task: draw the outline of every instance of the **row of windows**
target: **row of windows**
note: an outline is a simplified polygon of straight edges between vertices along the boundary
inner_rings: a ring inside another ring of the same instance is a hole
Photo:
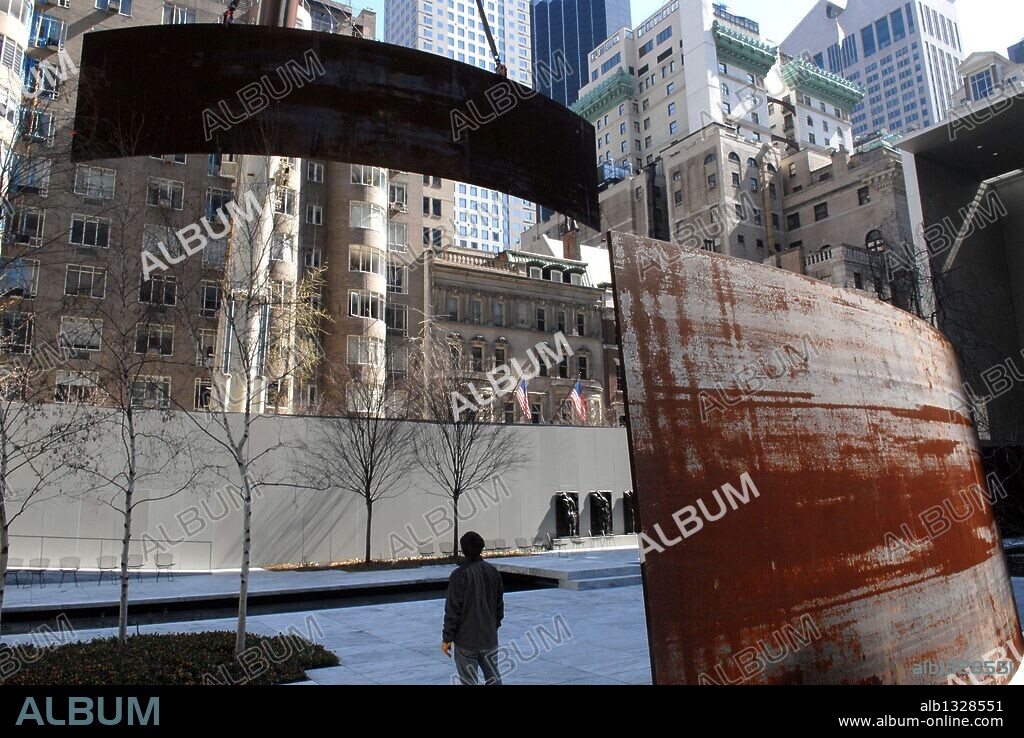
[[[583,352],[577,352],[574,356],[577,371],[575,375],[570,375],[570,366],[568,357],[563,358],[558,365],[550,369],[544,361],[539,361],[536,369],[540,377],[551,377],[564,379],[577,378],[587,381],[591,380],[590,365],[590,356]],[[470,371],[481,373],[493,370],[507,365],[508,355],[508,349],[504,346],[495,346],[488,362],[484,345],[473,344],[469,347],[467,367]]]
[[[816,223],[829,218],[829,205],[827,201],[814,205],[814,217]],[[872,199],[869,187],[865,186],[857,190],[858,207],[870,204]],[[789,214],[787,217],[787,229],[793,231],[802,228],[800,211]]]
[[[468,314],[461,316],[461,300],[456,296],[448,296],[446,303],[445,319],[454,322],[462,321],[481,325],[485,323],[484,301],[477,299],[471,300],[468,305]],[[563,310],[555,310],[553,326],[548,323],[551,314],[547,308],[540,307],[535,310],[533,325],[536,330],[545,332],[553,327],[556,332],[566,333],[569,326],[570,313]],[[512,327],[506,324],[507,317],[504,302],[496,301],[491,304],[490,324],[496,327]],[[575,334],[581,336],[587,335],[587,317],[585,312],[576,312],[575,317]]]

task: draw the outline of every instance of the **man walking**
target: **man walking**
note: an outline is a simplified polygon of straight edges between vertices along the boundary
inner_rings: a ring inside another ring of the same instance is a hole
[[[478,667],[483,673],[485,684],[502,684],[497,667],[498,630],[504,616],[502,579],[498,570],[480,557],[485,543],[478,533],[471,531],[461,537],[460,546],[465,560],[450,576],[446,598],[441,651],[451,659],[450,649],[454,643],[456,668],[462,685],[478,684]]]

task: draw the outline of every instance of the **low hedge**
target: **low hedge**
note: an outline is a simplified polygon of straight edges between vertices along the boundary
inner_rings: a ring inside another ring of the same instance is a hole
[[[278,684],[304,680],[308,669],[339,665],[339,659],[333,652],[296,635],[267,636],[247,634],[247,649],[239,660],[234,657],[235,634],[231,632],[203,632],[197,633],[151,634],[130,636],[123,645],[115,637],[39,647],[31,645],[0,645],[0,684],[21,685],[107,685]]]

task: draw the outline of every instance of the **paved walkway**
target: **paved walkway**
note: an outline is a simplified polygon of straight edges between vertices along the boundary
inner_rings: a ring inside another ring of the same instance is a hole
[[[506,618],[500,633],[503,647],[499,666],[508,684],[650,684],[650,674],[642,587],[626,586],[614,589],[576,591],[558,588],[506,593]],[[306,633],[339,655],[342,665],[309,672],[313,684],[450,684],[455,666],[439,652],[443,599],[430,599],[334,609],[249,616],[251,631],[268,634],[284,631]],[[450,566],[434,566],[415,570],[350,574],[342,572],[278,573],[255,571],[253,589],[266,592],[330,587],[377,586],[403,581],[446,580]],[[558,578],[635,563],[637,551],[585,551],[565,557],[551,554],[504,559],[500,563],[519,572]],[[237,573],[207,575],[179,575],[176,582],[149,582],[132,586],[133,599],[172,597],[176,599],[211,597],[237,591]],[[115,585],[96,586],[94,578],[91,585],[7,590],[14,607],[115,601]],[[233,618],[141,625],[139,632],[187,632],[234,629]],[[1012,580],[1018,608],[1024,621],[1024,578]],[[114,629],[79,630],[75,637],[83,639],[112,636]],[[7,636],[8,642],[28,642],[30,635]]]
[[[295,571],[275,572],[258,569],[251,571],[250,594],[288,594],[322,592],[339,592],[359,588],[385,587],[406,584],[445,583],[454,567],[446,564],[407,569],[363,572],[325,571],[299,572]],[[46,586],[41,588],[36,581],[30,586],[15,587],[13,577],[9,577],[9,588],[5,591],[4,612],[24,612],[39,608],[71,610],[102,605],[113,606],[118,603],[117,579],[107,574],[100,585],[97,572],[79,572],[79,587],[69,578],[59,587],[60,574],[46,574]],[[511,572],[562,580],[588,572],[597,574],[629,564],[639,565],[638,549],[589,549],[563,554],[546,554],[490,559],[498,568]],[[145,573],[141,582],[133,575],[129,588],[129,602],[157,604],[187,601],[203,601],[236,595],[239,587],[238,571],[223,571],[210,574],[178,573],[173,582],[163,575],[157,582],[155,574]],[[22,583],[26,582],[26,574],[21,574]]]
[[[645,621],[641,586],[589,592],[549,589],[505,594],[506,614],[500,633],[503,650],[498,664],[507,684],[651,684]],[[451,684],[455,665],[440,652],[443,599],[314,611],[249,616],[250,632],[270,634],[285,631],[307,634],[340,656],[342,665],[308,672],[313,684]],[[139,632],[193,632],[234,629],[234,618],[139,626]],[[114,628],[76,631],[77,639],[114,636]],[[9,642],[28,642],[29,634],[4,638]]]

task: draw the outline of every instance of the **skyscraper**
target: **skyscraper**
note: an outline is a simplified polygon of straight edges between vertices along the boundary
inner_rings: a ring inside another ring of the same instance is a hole
[[[385,41],[406,47],[437,54],[485,69],[494,70],[494,62],[474,0],[386,0]],[[463,183],[454,183],[455,221],[454,242],[457,246],[495,252],[516,247],[524,230],[536,222],[534,205],[526,201],[497,191]],[[532,87],[530,12],[526,0],[484,0],[489,24],[502,59],[508,69],[508,78]]]
[[[1008,58],[1015,63],[1024,64],[1024,38],[1022,40],[1008,49]]]
[[[957,70],[964,57],[955,4],[952,0],[820,0],[783,43],[783,51],[793,56],[803,56],[827,71],[839,74],[866,87],[868,97],[853,110],[854,135],[859,137],[884,128],[894,132],[926,127],[944,119],[948,114],[952,95],[963,83]]]
[[[545,95],[568,107],[577,101],[580,88],[587,83],[588,55],[605,39],[621,28],[630,26],[630,0],[531,0],[531,13],[533,56],[535,65],[545,64],[554,69],[558,68],[558,54],[572,67],[572,74],[559,79],[549,79],[542,75],[538,76],[537,87]]]

